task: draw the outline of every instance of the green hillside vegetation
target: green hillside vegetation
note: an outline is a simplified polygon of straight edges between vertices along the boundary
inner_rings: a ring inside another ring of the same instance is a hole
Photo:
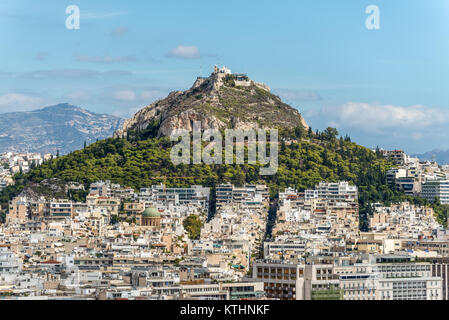
[[[153,123],[147,130],[129,135],[128,139],[118,138],[111,138],[94,143],[82,149],[49,161],[26,174],[19,174],[15,176],[16,185],[4,189],[0,194],[0,199],[4,208],[8,201],[26,186],[51,178],[58,178],[67,182],[72,181],[83,183],[86,187],[94,181],[107,180],[136,189],[163,182],[162,176],[166,176],[168,187],[198,184],[212,187],[219,183],[230,182],[239,186],[245,183],[266,183],[270,188],[272,200],[276,200],[279,190],[283,191],[287,187],[293,187],[302,190],[312,187],[321,181],[335,182],[341,180],[346,180],[358,186],[360,195],[359,200],[362,231],[367,228],[367,217],[371,212],[370,204],[377,201],[389,203],[407,200],[417,204],[430,204],[423,199],[408,197],[386,184],[386,171],[393,165],[379,154],[352,142],[349,137],[338,138],[338,131],[331,127],[322,132],[313,133],[311,129],[307,132],[300,126],[292,130],[284,129],[280,130],[280,136],[288,142],[281,140],[279,148],[279,168],[277,174],[272,176],[259,176],[259,165],[173,165],[169,156],[171,147],[174,143],[167,138],[155,138],[157,123]],[[436,202],[432,204],[436,211],[439,222],[446,225],[447,207]],[[79,201],[86,195],[77,193],[68,196]],[[169,178],[172,177],[193,177],[185,179]]]

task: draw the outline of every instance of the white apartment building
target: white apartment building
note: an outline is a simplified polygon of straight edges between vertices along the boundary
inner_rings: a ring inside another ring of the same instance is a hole
[[[344,300],[442,300],[442,279],[431,275],[431,263],[412,262],[408,256],[371,256],[369,262],[345,267],[336,268],[336,272],[340,274],[340,285],[344,292]]]
[[[210,192],[210,188],[194,185],[188,188],[166,188],[166,186],[162,184],[159,185],[154,185],[150,188],[141,188],[138,197],[139,200],[147,202],[158,202],[163,203],[166,207],[168,204],[179,205],[188,205],[196,203],[200,205],[205,211],[209,209]]]
[[[72,202],[70,201],[66,201],[62,200],[60,201],[56,201],[50,202],[50,216],[53,218],[64,218],[71,217],[72,213]]]
[[[265,292],[268,298],[287,300],[341,300],[343,296],[338,275],[333,272],[334,266],[331,264],[301,264],[291,263],[280,260],[263,260],[254,262],[252,276],[254,281],[263,281]]]
[[[440,198],[439,199],[442,204],[449,204],[449,180],[438,180],[434,181],[427,181],[422,185],[422,189],[421,196],[422,197],[427,200],[432,201],[436,198]]]
[[[0,180],[0,191],[8,186],[8,185],[7,181],[4,180]]]
[[[397,180],[395,179],[407,177],[407,169],[403,168],[392,168],[387,171],[387,175],[386,176],[388,185],[389,184],[392,184]]]
[[[408,157],[404,151],[402,150],[381,150],[382,153],[384,157],[390,160],[397,165],[403,165],[407,163],[408,161]]]
[[[353,199],[353,200],[357,199],[358,193],[357,187],[351,185],[345,181],[334,183],[330,183],[322,182],[318,184],[315,188],[318,192],[318,198],[328,199],[341,200],[346,199],[350,200]]]
[[[151,288],[159,296],[163,295],[168,296],[174,296],[181,299],[217,300],[251,299],[264,297],[263,282],[241,282],[225,283],[221,282],[214,284],[186,284],[171,286],[164,286]]]
[[[222,184],[217,186],[216,191],[216,202],[217,208],[227,204],[235,203],[250,204],[248,205],[268,203],[269,199],[269,188],[264,185],[251,185],[247,184],[242,187],[236,187],[231,184]]]
[[[6,274],[19,274],[22,268],[21,262],[20,261],[16,256],[15,254],[10,251],[8,247],[4,245],[0,245],[0,277],[5,275]]]
[[[350,265],[313,263],[297,264],[279,260],[272,260],[256,261],[253,265],[253,280],[264,281],[264,287],[268,297],[283,299],[310,300],[319,299],[326,295],[332,299],[357,300],[443,300],[442,277],[432,276],[431,263],[427,262],[414,262],[409,256],[387,255],[371,255],[367,261]]]
[[[306,240],[296,239],[298,240],[290,240],[269,242],[267,241],[264,242],[264,259],[271,259],[274,257],[280,258],[282,256],[287,256],[293,258],[303,255],[306,249],[307,244]]]
[[[253,263],[253,268],[252,277],[254,281],[262,281],[264,284],[264,289],[267,296],[269,298],[288,300],[304,300],[304,265],[296,264],[278,260],[265,260],[261,261],[257,261]]]

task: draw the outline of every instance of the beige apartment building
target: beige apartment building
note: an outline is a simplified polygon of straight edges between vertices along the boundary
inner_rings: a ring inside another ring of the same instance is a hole
[[[17,197],[10,201],[9,202],[9,212],[6,218],[6,223],[8,224],[21,223],[25,222],[28,218],[29,211],[28,210],[28,205],[26,201],[24,199]]]

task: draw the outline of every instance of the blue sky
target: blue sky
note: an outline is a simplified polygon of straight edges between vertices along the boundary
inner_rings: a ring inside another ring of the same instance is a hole
[[[427,151],[436,148],[449,149],[449,37],[449,1],[445,0],[384,0],[244,1],[98,1],[62,0],[36,1],[2,0],[0,4],[0,112],[34,109],[59,102],[69,102],[93,111],[126,117],[171,91],[189,88],[197,76],[210,74],[214,64],[225,65],[234,71],[247,73],[254,80],[264,82],[289,103],[299,109],[312,127],[322,129],[330,125],[337,127],[342,134],[350,134],[354,141],[369,147],[402,148],[411,153]],[[65,27],[66,9],[70,5],[77,5],[81,13],[80,30],[69,30]],[[380,10],[380,30],[368,30],[365,26],[367,5],[377,5]]]

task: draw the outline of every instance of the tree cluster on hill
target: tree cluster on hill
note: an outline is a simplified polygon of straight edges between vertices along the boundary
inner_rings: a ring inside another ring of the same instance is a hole
[[[189,238],[194,240],[198,240],[200,236],[201,233],[202,223],[200,219],[197,215],[189,215],[185,220],[184,218],[183,225],[184,229],[189,233]]]
[[[405,200],[434,206],[440,223],[446,224],[447,210],[437,202],[431,204],[419,198],[407,197],[386,183],[386,171],[394,165],[379,154],[352,142],[349,137],[338,137],[338,131],[333,128],[328,128],[322,132],[314,133],[310,127],[307,131],[302,127],[280,130],[279,167],[277,173],[271,176],[259,176],[260,165],[208,165],[204,164],[196,165],[181,164],[176,166],[170,161],[170,150],[174,143],[167,138],[155,138],[158,123],[153,123],[143,132],[133,132],[126,138],[111,138],[99,141],[69,154],[51,160],[25,174],[19,174],[15,176],[16,185],[4,189],[0,194],[0,200],[4,204],[23,189],[25,185],[51,178],[58,178],[67,182],[72,181],[82,183],[87,187],[93,182],[100,180],[108,180],[136,189],[163,182],[162,177],[166,176],[167,186],[186,186],[197,184],[213,187],[217,184],[227,182],[240,186],[246,183],[265,183],[270,187],[271,199],[277,198],[278,193],[288,187],[293,187],[299,190],[310,188],[322,181],[334,182],[345,180],[358,186],[361,223],[362,230],[367,229],[367,217],[372,211],[370,204],[376,202],[390,203]],[[86,193],[72,193],[71,198],[78,201],[84,198]],[[181,180],[175,177],[190,177]]]

